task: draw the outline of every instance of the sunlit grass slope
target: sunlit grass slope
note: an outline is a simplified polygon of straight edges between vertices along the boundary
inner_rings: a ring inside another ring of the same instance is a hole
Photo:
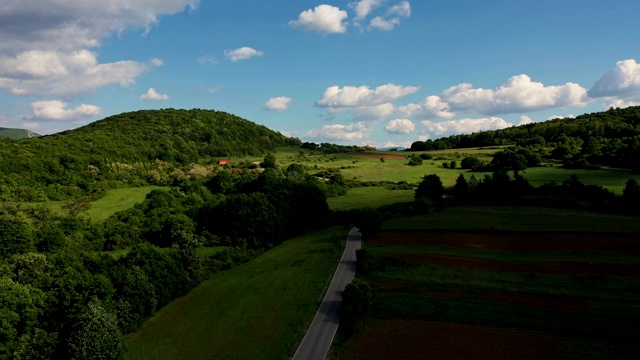
[[[331,236],[338,228],[331,228],[316,233],[290,240],[250,262],[233,269],[219,273],[182,298],[176,300],[161,310],[140,329],[127,337],[128,351],[126,359],[286,359],[291,357],[315,313],[339,259],[342,249],[339,245],[332,243]]]
[[[80,216],[88,216],[92,221],[97,222],[103,221],[116,212],[128,209],[137,203],[142,202],[148,193],[155,189],[169,189],[165,187],[155,186],[147,186],[143,187],[125,188],[107,190],[102,198],[92,202],[89,210],[85,213],[81,213]],[[26,207],[42,205],[61,215],[65,213],[63,207],[66,202],[60,201],[48,201],[50,202],[28,203],[23,204]]]
[[[383,187],[363,187],[357,188],[349,189],[346,195],[327,199],[327,202],[332,210],[345,210],[369,207],[374,208],[389,204],[413,201],[415,190],[389,190]]]

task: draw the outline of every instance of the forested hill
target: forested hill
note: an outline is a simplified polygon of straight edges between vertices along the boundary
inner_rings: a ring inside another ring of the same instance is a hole
[[[640,167],[640,106],[624,108],[611,109],[607,111],[581,115],[574,118],[555,119],[538,123],[534,123],[492,131],[486,131],[465,135],[456,135],[440,139],[414,142],[410,148],[414,151],[419,151],[458,148],[465,148],[504,145],[517,145],[521,147],[534,146],[541,146],[550,149],[550,157],[575,164],[580,163],[635,168]]]
[[[160,110],[145,110],[112,116],[80,128],[38,138],[18,140],[0,139],[0,200],[20,200],[25,201],[56,200],[113,187],[149,184],[168,184],[177,177],[190,176],[189,171],[201,173],[219,157],[244,154],[264,154],[278,146],[301,143],[298,139],[291,139],[269,129],[228,113],[209,110],[186,110],[164,109]]]
[[[6,128],[0,127],[0,138],[20,139],[37,137],[40,136],[40,135],[33,132],[29,130],[24,129]]]

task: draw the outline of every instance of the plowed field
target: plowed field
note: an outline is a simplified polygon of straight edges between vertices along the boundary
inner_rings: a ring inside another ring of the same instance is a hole
[[[634,359],[640,351],[640,288],[640,240],[631,235],[611,233],[525,233],[384,231],[365,244],[368,258],[375,258],[377,268],[364,277],[374,291],[373,310],[361,331],[348,341],[335,357],[344,359]]]

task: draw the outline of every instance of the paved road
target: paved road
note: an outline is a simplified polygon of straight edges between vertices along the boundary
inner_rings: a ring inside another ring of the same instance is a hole
[[[352,282],[356,271],[356,260],[355,251],[361,247],[360,237],[362,236],[357,228],[353,228],[349,233],[347,239],[346,247],[323,301],[311,325],[293,357],[293,360],[323,360],[328,352],[339,324],[340,316],[340,308],[342,300],[342,293],[348,283]]]

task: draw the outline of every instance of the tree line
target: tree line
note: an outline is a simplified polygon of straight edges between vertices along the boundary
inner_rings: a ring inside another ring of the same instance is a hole
[[[463,135],[455,135],[434,140],[413,142],[409,151],[420,151],[512,145],[538,153],[543,158],[562,163],[565,167],[578,168],[594,168],[600,166],[608,166],[632,169],[640,168],[640,106],[624,108],[611,108],[607,111],[581,115],[574,118],[554,119],[547,121],[511,127],[506,129],[485,131]]]

